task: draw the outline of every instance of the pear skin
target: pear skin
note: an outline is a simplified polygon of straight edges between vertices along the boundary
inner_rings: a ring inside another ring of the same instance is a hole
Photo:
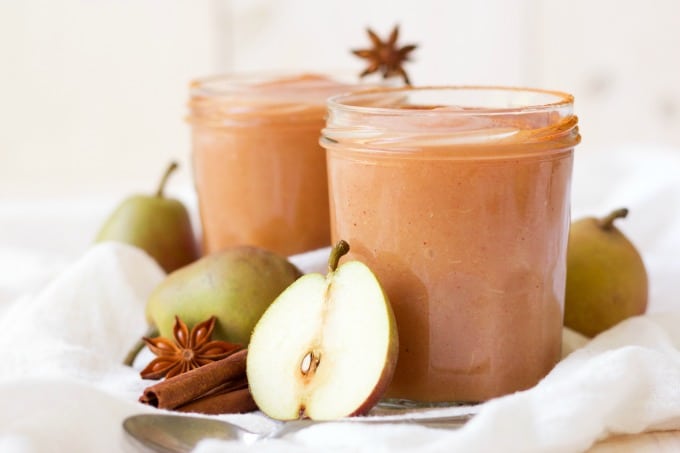
[[[206,256],[172,273],[154,289],[147,302],[146,315],[149,322],[157,327],[162,337],[171,338],[175,315],[179,316],[190,328],[213,315],[217,317],[213,338],[247,346],[253,328],[263,313],[282,291],[296,280],[302,273],[285,258],[263,249],[249,246],[241,246],[227,249]]]
[[[114,241],[126,243],[142,249],[155,259],[164,270],[169,273],[198,259],[200,254],[187,209],[179,200],[168,198],[163,195],[163,190],[169,175],[177,168],[177,164],[173,162],[169,166],[164,175],[157,191],[154,195],[135,195],[127,198],[118,206],[103,225],[96,238],[95,242]]]
[[[601,220],[590,216],[573,222],[570,229],[567,258],[567,276],[564,325],[589,337],[594,336],[628,318],[645,313],[648,301],[648,278],[644,263],[638,251],[630,240],[614,225],[614,220],[627,216],[628,210],[622,207]]]

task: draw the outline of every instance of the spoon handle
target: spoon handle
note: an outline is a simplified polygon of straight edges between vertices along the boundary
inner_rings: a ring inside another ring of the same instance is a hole
[[[138,414],[126,418],[123,423],[124,430],[128,435],[142,446],[157,452],[163,452],[182,453],[189,452],[203,439],[210,438],[226,440],[239,440],[245,443],[252,443],[264,438],[281,437],[321,423],[417,424],[438,428],[458,428],[468,421],[474,414],[468,414],[449,416],[432,416],[403,418],[373,417],[364,417],[348,418],[331,422],[321,422],[309,420],[299,420],[281,423],[278,429],[266,435],[251,432],[225,421],[200,417],[164,414]]]
[[[308,420],[298,420],[283,423],[280,428],[266,437],[269,438],[277,438],[294,433],[308,427],[322,423],[358,423],[381,424],[416,424],[434,428],[455,429],[460,428],[472,418],[475,414],[458,414],[460,415],[440,416],[432,416],[400,418],[363,417],[340,419],[341,420],[323,422]]]
[[[459,428],[473,418],[474,414],[467,413],[465,414],[442,416],[430,416],[383,420],[374,420],[376,421],[365,420],[374,423],[395,423],[418,424],[435,427],[450,428]]]

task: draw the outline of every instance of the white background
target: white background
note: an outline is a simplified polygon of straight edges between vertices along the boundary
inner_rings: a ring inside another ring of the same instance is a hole
[[[365,63],[350,54],[349,49],[367,47],[366,25],[385,37],[395,23],[401,24],[401,44],[418,43],[408,69],[415,84],[496,84],[534,86],[574,93],[584,141],[577,156],[584,157],[605,147],[631,143],[680,146],[680,2],[676,0],[574,0],[566,1],[538,0],[323,0],[0,0],[0,200],[111,196],[152,190],[164,165],[173,158],[184,164],[170,187],[190,183],[188,128],[185,121],[188,82],[194,77],[221,72],[279,68],[362,71]]]

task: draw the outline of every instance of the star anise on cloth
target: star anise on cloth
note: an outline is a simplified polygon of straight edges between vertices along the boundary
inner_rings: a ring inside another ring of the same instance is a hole
[[[173,329],[174,342],[162,337],[149,338],[143,337],[144,341],[148,347],[157,357],[150,362],[140,373],[142,379],[159,379],[163,377],[170,378],[207,364],[227,357],[242,348],[240,345],[223,341],[211,340],[211,336],[217,319],[213,316],[207,320],[195,325],[190,332],[187,326],[179,317],[175,316],[175,323]]]
[[[369,28],[366,30],[373,45],[372,49],[367,49],[353,50],[352,53],[364,59],[368,60],[369,66],[359,75],[362,77],[375,72],[380,71],[385,79],[391,76],[396,75],[401,76],[407,85],[411,85],[410,79],[403,67],[404,62],[409,61],[409,53],[415,49],[418,45],[406,45],[400,48],[396,44],[399,33],[399,28],[397,24],[393,29],[388,39],[384,42]]]

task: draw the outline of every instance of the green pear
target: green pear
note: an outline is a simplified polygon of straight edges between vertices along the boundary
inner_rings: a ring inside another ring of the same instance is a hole
[[[96,237],[95,242],[116,241],[133,245],[145,251],[158,262],[165,271],[169,273],[198,259],[200,255],[195,236],[193,232],[189,215],[184,205],[178,199],[166,198],[163,194],[164,187],[170,174],[178,167],[174,161],[168,167],[162,178],[155,195],[134,195],[124,200],[115,210],[106,221]]]
[[[156,326],[161,336],[173,339],[172,329],[176,315],[190,328],[214,315],[218,318],[212,335],[214,339],[247,345],[253,328],[262,314],[281,292],[301,275],[300,271],[285,258],[263,249],[249,246],[240,246],[223,250],[206,256],[172,273],[154,289],[147,302],[146,315],[150,323]]]
[[[642,314],[646,311],[648,296],[648,281],[646,269],[640,254],[632,243],[614,224],[614,220],[627,216],[629,210],[621,208],[601,219],[590,217],[573,222],[570,229],[567,258],[567,274],[564,325],[587,336],[592,337],[629,317]]]
[[[259,409],[272,418],[286,420],[308,417],[314,420],[331,420],[353,415],[365,414],[379,401],[392,379],[398,357],[399,343],[396,322],[388,298],[376,277],[366,265],[359,261],[348,261],[338,267],[338,259],[349,251],[349,245],[341,240],[333,249],[330,256],[328,274],[310,273],[300,278],[290,286],[270,305],[253,330],[247,357],[247,378],[252,395]]]

